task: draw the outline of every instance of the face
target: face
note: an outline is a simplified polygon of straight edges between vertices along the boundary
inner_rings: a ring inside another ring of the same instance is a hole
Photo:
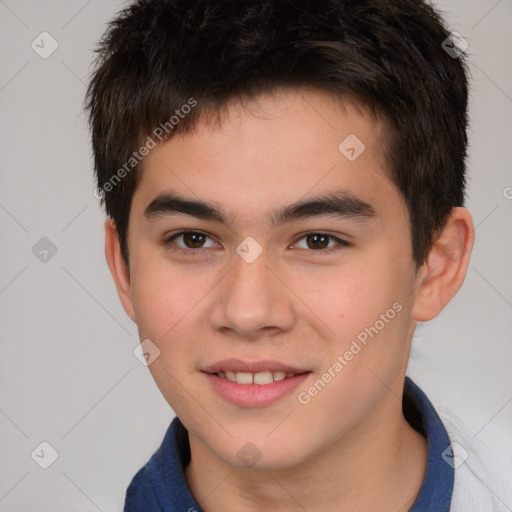
[[[218,124],[201,123],[194,132],[173,139],[149,152],[132,205],[128,235],[130,259],[129,312],[138,325],[141,340],[149,339],[160,352],[149,368],[159,388],[194,440],[226,463],[241,467],[252,457],[262,469],[283,469],[306,461],[363,428],[379,424],[392,397],[387,388],[400,383],[405,371],[414,324],[411,318],[415,285],[409,219],[404,201],[389,176],[380,139],[379,124],[366,112],[319,92],[287,90],[263,96],[248,103],[231,105]]]

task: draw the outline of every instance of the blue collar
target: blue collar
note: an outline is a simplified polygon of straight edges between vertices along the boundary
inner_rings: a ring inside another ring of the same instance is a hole
[[[145,465],[136,473],[127,490],[125,499],[124,512],[194,512],[202,511],[189,489],[185,478],[184,469],[190,461],[190,451],[187,431],[179,419],[175,418],[171,423],[160,447]],[[450,443],[449,437],[443,424],[433,406],[421,389],[406,376],[403,401],[404,415],[412,426],[426,436],[428,441],[428,457],[426,473],[419,495],[409,512],[449,512],[454,482],[454,469],[440,456]]]
[[[450,444],[450,440],[443,424],[432,404],[420,388],[410,379],[406,376],[405,383],[403,401],[404,414],[409,423],[426,437],[428,441],[428,451],[426,472],[420,492],[417,498],[409,512],[426,512],[430,511],[443,512],[449,512],[454,484],[454,469],[442,458],[442,454]]]

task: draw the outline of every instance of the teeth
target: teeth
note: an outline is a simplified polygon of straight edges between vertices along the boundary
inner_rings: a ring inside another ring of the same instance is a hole
[[[276,371],[274,372],[273,373],[274,377],[274,381],[277,381],[282,380],[287,376],[285,371]],[[290,376],[293,376],[293,374],[290,374]]]
[[[225,374],[226,379],[233,382],[236,382],[236,372],[228,371],[226,371]]]
[[[264,385],[269,384],[275,381],[279,381],[285,378],[294,376],[294,373],[287,373],[283,371],[265,371],[256,373],[227,371],[223,372],[217,372],[217,376],[239,384],[251,384]]]
[[[252,373],[240,372],[236,372],[236,382],[240,384],[252,384],[254,375]]]
[[[263,385],[272,383],[274,379],[273,373],[270,371],[263,371],[265,372],[261,372],[254,374],[254,383],[259,385]]]

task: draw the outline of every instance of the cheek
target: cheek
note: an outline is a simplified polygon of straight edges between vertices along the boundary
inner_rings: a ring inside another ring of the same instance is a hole
[[[160,257],[144,257],[143,253],[140,257],[134,259],[134,269],[132,283],[132,295],[137,324],[142,335],[164,342],[172,336],[189,314],[205,295],[210,287],[206,278],[198,276],[172,265]]]
[[[153,256],[149,250],[147,255],[142,254],[133,260],[132,296],[140,340],[148,339],[158,347],[160,353],[154,364],[150,365],[150,370],[159,386],[169,387],[166,392],[161,388],[165,396],[176,396],[180,394],[179,384],[173,380],[175,376],[180,382],[193,372],[196,356],[204,352],[204,323],[207,319],[207,309],[214,294],[216,284],[224,274],[190,266],[173,264],[159,256]]]
[[[140,257],[133,258],[134,268],[132,284],[132,294],[139,336],[141,340],[149,339],[159,349],[159,354],[148,367],[158,388],[173,410],[179,411],[185,418],[190,407],[189,397],[183,390],[182,382],[187,379],[191,370],[188,361],[197,349],[198,338],[194,336],[194,316],[197,312],[201,297],[205,294],[208,288],[201,289],[201,279],[193,279],[185,272],[181,272],[171,267],[169,263],[161,260]]]
[[[317,325],[323,324],[328,328],[323,330],[327,335],[328,349],[327,359],[322,360],[325,367],[321,370],[328,371],[338,360],[338,356],[342,357],[342,371],[334,372],[336,376],[329,388],[333,389],[339,386],[348,390],[352,383],[376,380],[370,369],[387,380],[403,363],[407,351],[410,319],[411,294],[407,294],[407,285],[401,268],[390,259],[381,258],[379,267],[369,261],[361,261],[357,264],[339,268],[335,273],[331,267],[328,274],[312,276],[305,273],[298,277],[295,286],[315,315]]]
[[[343,344],[343,340],[351,339],[371,323],[375,322],[393,303],[391,299],[393,292],[391,283],[387,282],[382,278],[383,272],[362,261],[356,264],[351,263],[350,266],[328,267],[310,272],[306,270],[301,272],[297,271],[291,276],[290,287],[298,298],[303,301],[313,315],[317,322],[323,323],[326,327],[326,336],[336,342]]]

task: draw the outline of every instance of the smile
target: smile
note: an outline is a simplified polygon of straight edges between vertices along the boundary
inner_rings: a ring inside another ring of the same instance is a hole
[[[230,371],[221,371],[215,374],[220,378],[240,384],[246,384],[267,385],[287,378],[294,377],[296,373],[288,373],[284,371],[272,371],[268,370],[255,373]]]

